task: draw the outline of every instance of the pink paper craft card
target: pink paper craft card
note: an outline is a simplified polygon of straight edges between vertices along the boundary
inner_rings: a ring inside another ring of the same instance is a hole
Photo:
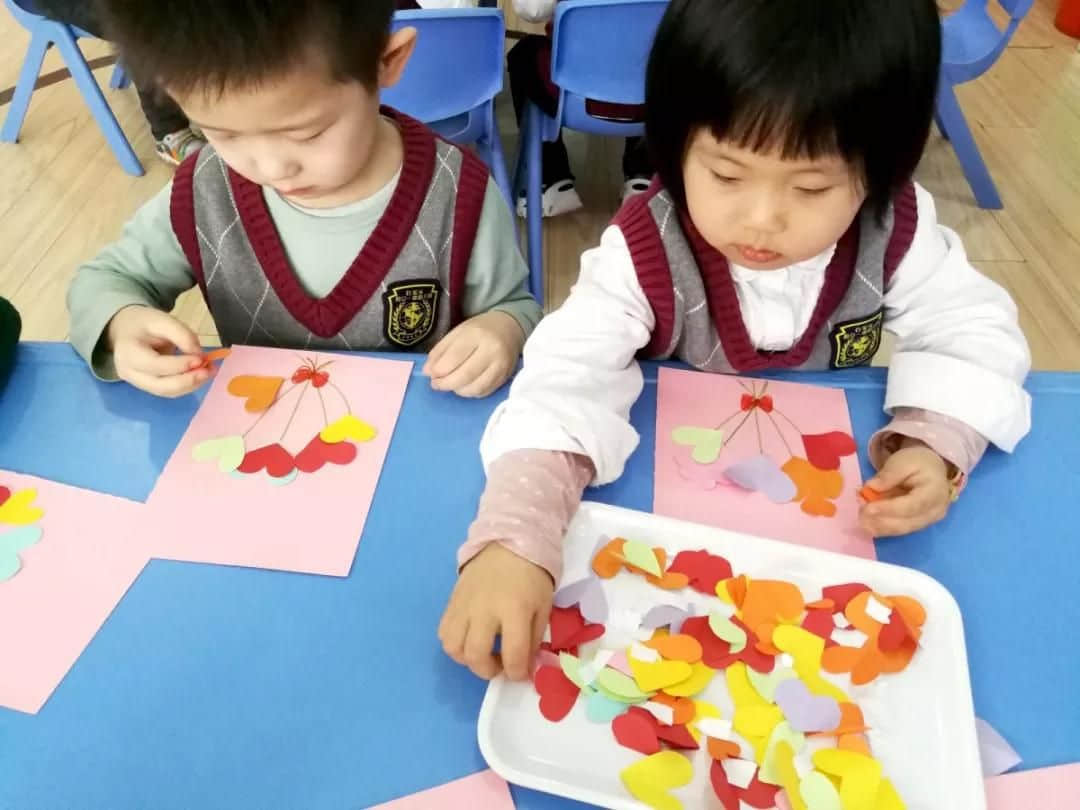
[[[663,368],[659,369],[655,459],[654,508],[655,513],[750,534],[788,541],[867,558],[876,557],[871,537],[858,527],[859,492],[862,482],[845,394],[841,389]]]
[[[1080,762],[1053,767],[1005,774],[986,779],[987,805],[988,810],[1075,810],[1080,804]]]
[[[514,805],[507,783],[490,769],[413,795],[368,808],[372,810],[459,810],[514,810]]]
[[[32,477],[0,470],[0,705],[26,713],[38,713],[144,567],[150,556],[139,531],[145,507],[141,504]]]
[[[203,403],[159,479],[146,504],[154,516],[153,556],[176,560],[264,568],[347,577],[360,540],[412,370],[412,362],[251,347],[235,347],[221,367]]]

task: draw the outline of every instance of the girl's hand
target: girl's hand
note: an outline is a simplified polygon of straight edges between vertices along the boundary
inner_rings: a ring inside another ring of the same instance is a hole
[[[874,536],[894,536],[915,532],[943,519],[953,499],[953,491],[947,462],[923,443],[908,439],[907,444],[889,457],[877,475],[866,485],[884,495],[881,499],[861,506],[860,525]]]
[[[179,397],[196,390],[210,378],[212,372],[205,364],[199,339],[188,327],[167,313],[145,306],[129,306],[116,313],[108,325],[106,332],[107,344],[112,352],[117,375],[134,386],[154,395],[165,397]]]
[[[479,678],[490,679],[503,672],[512,680],[525,680],[531,675],[531,663],[540,644],[550,614],[554,590],[553,580],[547,571],[496,543],[491,543],[466,564],[453,591],[439,628],[439,637],[447,654],[455,661],[469,667]],[[492,652],[496,635],[501,635],[501,653]]]

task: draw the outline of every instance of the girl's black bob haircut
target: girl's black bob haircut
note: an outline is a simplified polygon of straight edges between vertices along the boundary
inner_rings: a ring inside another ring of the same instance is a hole
[[[660,179],[680,206],[685,207],[683,164],[692,136],[704,126],[716,137],[759,152],[777,148],[785,158],[839,154],[862,175],[871,209],[881,218],[896,192],[910,180],[924,150],[932,122],[941,58],[941,24],[935,0],[672,0],[659,27],[646,72],[646,135]]]

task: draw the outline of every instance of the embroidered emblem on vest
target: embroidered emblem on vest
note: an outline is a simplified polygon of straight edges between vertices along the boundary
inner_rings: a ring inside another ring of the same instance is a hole
[[[834,369],[842,369],[855,367],[869,363],[880,347],[883,322],[883,309],[868,317],[844,322],[836,325],[830,335],[833,350],[829,365]]]
[[[412,347],[424,341],[432,332],[435,327],[439,301],[443,291],[437,279],[429,280],[409,280],[391,284],[383,296],[384,306],[385,337],[392,343],[405,348]]]

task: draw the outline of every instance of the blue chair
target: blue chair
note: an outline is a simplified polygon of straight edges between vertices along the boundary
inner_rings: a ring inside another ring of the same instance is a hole
[[[624,137],[641,136],[645,130],[642,122],[618,122],[595,117],[586,110],[587,100],[639,106],[644,102],[644,77],[649,54],[658,24],[667,6],[667,0],[566,0],[557,5],[554,19],[551,80],[560,90],[558,113],[555,117],[546,116],[533,102],[528,105],[522,124],[521,143],[514,179],[514,191],[518,192],[524,180],[526,190],[528,255],[532,293],[543,303],[543,260],[541,195],[542,189],[541,144],[556,140],[563,127],[595,134]]]
[[[400,11],[394,15],[393,28],[413,27],[419,31],[416,48],[399,82],[382,94],[384,102],[423,122],[447,139],[457,143],[474,145],[510,203],[510,186],[501,141],[495,122],[494,99],[503,87],[505,36],[505,22],[500,10],[486,8]]]
[[[47,18],[38,13],[32,0],[5,0],[5,4],[19,23],[30,32],[31,41],[14,92],[10,108],[0,134],[0,142],[16,143],[47,49],[53,45],[57,47],[70,73],[123,169],[131,175],[142,176],[144,171],[101,91],[77,43],[78,38],[92,38],[91,34],[79,29]],[[110,84],[114,89],[127,86],[128,78],[119,64],[114,71]]]
[[[1032,7],[1034,0],[996,0],[1011,18],[1003,32],[988,13],[988,0],[967,0],[963,6],[943,20],[943,61],[937,99],[936,121],[944,136],[951,141],[967,180],[980,207],[991,209],[1002,209],[1000,196],[978,149],[956,97],[954,86],[976,79],[990,69],[1008,45],[1019,24]]]

